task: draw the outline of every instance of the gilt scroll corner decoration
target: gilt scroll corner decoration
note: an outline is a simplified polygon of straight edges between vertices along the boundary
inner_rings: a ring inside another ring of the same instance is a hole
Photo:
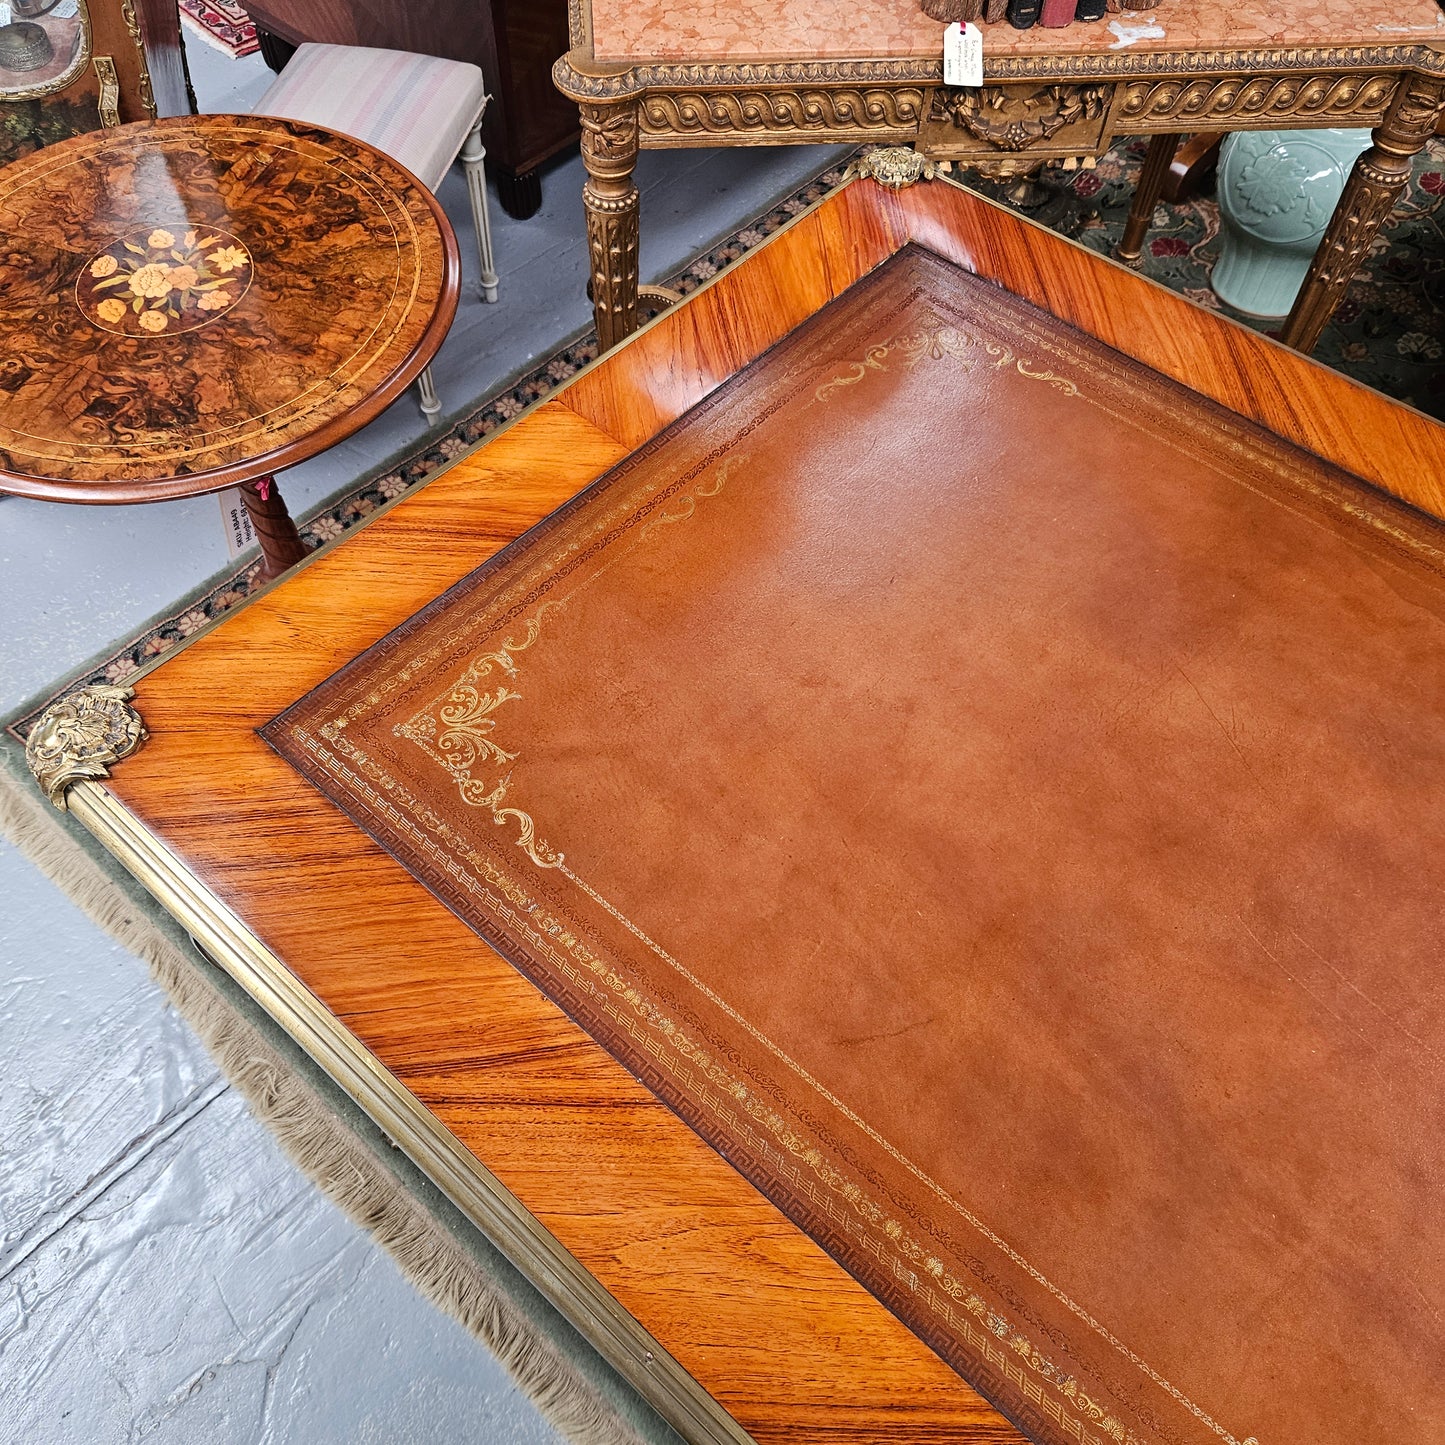
[[[1112,96],[1111,86],[1053,84],[1029,90],[1015,86],[946,87],[934,92],[928,120],[946,122],[1000,151],[1019,152],[1047,142],[1067,127],[1081,122],[1103,120]]]
[[[148,735],[139,713],[128,704],[135,690],[124,686],[98,684],[82,687],[51,704],[39,719],[26,742],[26,760],[31,772],[51,803],[64,812],[68,788],[78,781],[103,779],[112,765],[135,752]]]
[[[953,168],[949,161],[935,162],[911,147],[894,146],[876,148],[854,159],[845,171],[844,180],[857,177],[870,178],[881,185],[896,190],[910,186],[921,180],[931,180]]]

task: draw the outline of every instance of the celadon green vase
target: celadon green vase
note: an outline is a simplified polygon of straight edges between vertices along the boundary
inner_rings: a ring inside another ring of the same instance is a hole
[[[1265,318],[1283,317],[1289,312],[1358,155],[1371,144],[1369,130],[1322,129],[1306,131],[1235,132],[1224,141],[1218,171],[1218,196],[1222,226],[1223,249],[1210,277],[1214,291],[1225,304],[1245,314]]]

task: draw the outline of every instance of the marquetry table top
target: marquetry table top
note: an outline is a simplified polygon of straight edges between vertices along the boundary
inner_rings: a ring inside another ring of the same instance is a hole
[[[455,312],[460,274],[455,239],[430,190],[389,159],[355,139],[265,116],[176,117],[96,132],[44,149],[0,172],[0,490],[58,501],[143,501],[213,491],[302,460],[348,435],[390,403],[435,353]]]
[[[939,58],[942,26],[922,13],[916,0],[858,0],[843,10],[811,0],[699,0],[683,8],[659,0],[590,0],[591,49],[596,61],[618,63],[658,60],[756,61],[766,59]],[[1018,56],[1138,54],[1160,51],[1205,51],[1267,47],[1380,47],[1435,42],[1445,45],[1445,18],[1434,0],[1251,0],[1227,5],[1218,0],[1163,0],[1157,10],[1110,15],[1102,23],[1019,31],[1004,23],[984,26],[985,54]]]

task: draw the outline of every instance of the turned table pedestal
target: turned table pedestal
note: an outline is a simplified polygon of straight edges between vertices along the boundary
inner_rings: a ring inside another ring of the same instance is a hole
[[[1410,163],[1445,113],[1445,17],[1434,0],[1284,0],[1240,13],[1216,0],[1166,0],[1158,10],[1115,15],[1098,24],[1018,31],[1004,23],[984,26],[985,84],[977,89],[942,84],[942,26],[922,14],[915,0],[859,0],[841,21],[834,7],[772,0],[705,0],[680,12],[618,0],[572,0],[572,49],[553,69],[558,87],[580,104],[594,304],[600,342],[611,346],[636,327],[639,194],[631,176],[639,148],[841,142],[914,145],[928,157],[1019,174],[1051,159],[1096,155],[1122,135],[1155,136],[1119,256],[1136,259],[1181,132],[1371,126],[1375,140],[1356,167],[1282,334],[1288,345],[1310,350],[1410,177]]]
[[[117,503],[169,500],[239,486],[262,548],[266,577],[275,576],[306,553],[271,474],[324,450],[371,420],[417,376],[438,349],[456,309],[460,272],[454,236],[432,193],[385,156],[356,140],[292,122],[263,117],[193,116],[132,124],[52,146],[0,171],[0,492],[53,501]]]

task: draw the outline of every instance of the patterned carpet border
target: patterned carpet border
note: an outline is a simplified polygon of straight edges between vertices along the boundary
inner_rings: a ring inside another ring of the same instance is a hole
[[[1416,160],[1412,186],[1378,236],[1368,260],[1314,351],[1315,359],[1445,421],[1445,141],[1433,140]],[[329,542],[443,469],[498,428],[545,400],[555,388],[598,356],[595,333],[589,331],[564,345],[517,378],[485,397],[444,434],[428,438],[400,462],[386,465],[330,498],[300,523],[303,535],[312,545]],[[253,560],[218,574],[70,676],[23,705],[4,724],[21,741],[51,699],[82,683],[123,681],[252,596],[259,584],[259,561]],[[1120,236],[1147,143],[1123,141],[1089,169],[1066,171],[1054,164],[1042,173],[1042,199],[1024,214],[1092,249],[1108,255]],[[1209,194],[1180,205],[1159,206],[1139,270],[1203,306],[1228,313],[1209,287],[1209,275],[1221,249],[1218,205]],[[685,295],[699,288],[842,183],[846,162],[835,164],[671,276],[662,284]],[[1010,185],[964,169],[956,178],[1007,205]],[[1277,334],[1279,323],[1237,317],[1258,330]]]

